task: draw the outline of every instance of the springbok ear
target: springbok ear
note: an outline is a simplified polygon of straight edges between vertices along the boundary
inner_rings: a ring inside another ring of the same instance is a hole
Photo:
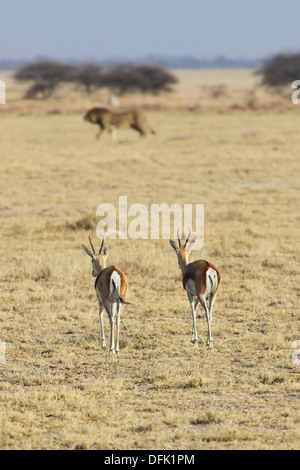
[[[171,246],[175,251],[177,254],[177,248],[175,243],[174,240],[170,239],[169,242]]]
[[[94,255],[92,253],[86,246],[82,245],[83,248],[87,255],[88,255],[93,259],[94,259]]]
[[[107,256],[108,256],[109,252],[109,249],[106,247],[104,247],[104,249],[103,254]]]

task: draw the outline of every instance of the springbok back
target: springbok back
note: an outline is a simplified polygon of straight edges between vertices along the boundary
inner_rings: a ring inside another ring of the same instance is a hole
[[[105,349],[106,345],[103,322],[103,308],[107,313],[109,318],[111,331],[110,342],[110,352],[119,356],[119,337],[120,315],[124,304],[129,304],[126,301],[128,286],[127,278],[123,272],[118,266],[113,265],[106,267],[106,263],[109,251],[105,246],[103,250],[104,241],[104,237],[102,237],[102,243],[98,254],[97,255],[89,235],[89,239],[92,250],[91,252],[85,245],[81,245],[85,251],[92,259],[92,274],[95,278],[95,288],[99,305],[99,313],[101,330],[102,348]]]
[[[191,340],[194,346],[198,347],[198,341],[196,325],[196,311],[199,301],[205,312],[208,326],[207,346],[212,349],[213,345],[213,340],[211,333],[212,310],[215,297],[217,291],[220,283],[221,277],[220,273],[216,267],[211,263],[202,259],[189,263],[190,250],[187,248],[191,245],[188,245],[190,232],[183,246],[178,235],[178,248],[173,240],[170,240],[170,244],[175,251],[177,256],[179,268],[181,269],[183,286],[187,293],[189,301],[191,306],[193,323],[192,336]]]

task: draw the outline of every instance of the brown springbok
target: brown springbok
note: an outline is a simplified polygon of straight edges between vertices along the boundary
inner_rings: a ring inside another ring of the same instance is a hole
[[[194,346],[198,347],[198,341],[196,325],[196,308],[199,301],[205,311],[208,327],[207,346],[212,349],[213,345],[213,340],[211,334],[212,311],[214,298],[220,283],[221,275],[215,266],[210,262],[203,260],[199,260],[189,263],[190,247],[189,237],[191,232],[190,232],[182,248],[180,239],[178,234],[178,249],[173,239],[169,240],[172,247],[175,251],[177,256],[179,268],[181,269],[183,286],[187,293],[189,301],[191,306],[193,323],[192,336],[191,340]]]
[[[98,300],[101,331],[102,347],[104,350],[106,347],[105,337],[103,323],[103,307],[106,311],[109,318],[111,331],[110,346],[110,351],[118,357],[119,355],[119,336],[120,316],[123,304],[130,304],[125,300],[128,288],[128,284],[126,276],[118,266],[114,265],[106,267],[106,262],[109,252],[106,246],[103,250],[104,238],[102,234],[102,243],[98,254],[97,255],[89,235],[89,239],[92,250],[92,253],[86,246],[82,245],[82,246],[85,251],[92,259],[92,266],[93,264],[92,274],[95,278],[95,288]],[[115,321],[116,323],[116,341],[115,338]]]

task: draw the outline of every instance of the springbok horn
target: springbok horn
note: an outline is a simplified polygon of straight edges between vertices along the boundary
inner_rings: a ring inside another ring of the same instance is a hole
[[[102,233],[101,235],[102,239],[102,243],[99,251],[99,254],[101,254],[104,243],[104,237]]]
[[[188,237],[187,238],[185,242],[184,247],[185,248],[191,234],[191,230],[189,229]]]
[[[94,254],[95,254],[95,250],[91,240],[91,236],[89,234],[89,239],[91,247],[92,247],[93,253]]]
[[[177,236],[178,240],[179,248],[181,248],[181,243],[179,233],[179,228],[177,231]]]

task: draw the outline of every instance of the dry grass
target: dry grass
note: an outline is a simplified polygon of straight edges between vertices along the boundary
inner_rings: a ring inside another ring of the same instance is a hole
[[[56,106],[62,109],[66,101],[57,97],[46,103],[24,103],[20,98],[21,90],[14,84],[14,102],[1,107],[1,214],[0,339],[6,344],[6,364],[0,364],[1,449],[299,449],[300,428],[299,424],[300,368],[291,361],[291,342],[300,339],[299,322],[299,157],[298,108],[279,113],[272,111],[236,111],[189,110],[193,92],[197,102],[196,75],[183,76],[169,106],[150,110],[151,104],[168,97],[133,96],[132,100],[148,107],[147,117],[158,133],[143,141],[132,131],[119,131],[119,142],[113,143],[108,135],[96,142],[96,129],[83,121],[79,109],[86,106],[85,98],[66,113],[46,114]],[[120,265],[128,276],[130,287],[129,300],[132,304],[125,307],[121,323],[120,359],[116,359],[100,349],[99,322],[90,261],[81,248],[90,233],[95,235],[97,206],[105,201],[117,205],[119,195],[128,195],[128,203],[200,203],[205,203],[205,244],[200,256],[212,261],[222,272],[222,282],[215,306],[213,324],[214,350],[205,349],[206,325],[202,312],[198,323],[199,349],[194,349],[190,341],[192,324],[187,298],[182,288],[175,255],[167,241],[112,240],[108,243],[111,253],[109,261]],[[231,83],[226,99],[234,104],[236,92],[247,86],[238,80]],[[176,98],[186,104],[186,109],[171,109]],[[205,84],[201,75],[199,81],[201,90]]]

